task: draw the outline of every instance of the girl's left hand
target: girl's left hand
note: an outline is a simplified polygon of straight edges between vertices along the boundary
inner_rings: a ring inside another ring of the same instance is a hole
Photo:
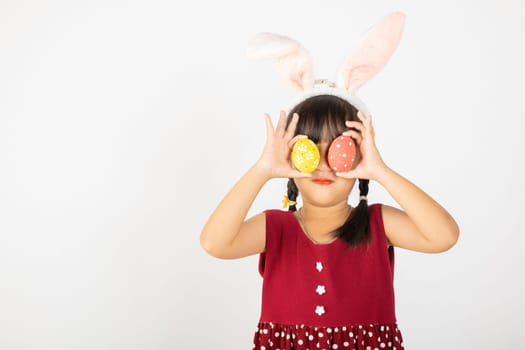
[[[362,123],[355,121],[347,121],[346,126],[357,130],[349,130],[343,133],[343,135],[350,136],[355,139],[359,147],[360,153],[360,160],[358,164],[354,169],[347,172],[339,172],[335,175],[346,178],[358,178],[376,180],[387,167],[380,155],[375,142],[375,137],[372,122],[372,118],[359,111],[357,115]]]

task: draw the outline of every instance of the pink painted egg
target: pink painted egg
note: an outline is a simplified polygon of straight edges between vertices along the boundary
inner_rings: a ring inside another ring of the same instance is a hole
[[[349,171],[353,169],[356,158],[356,145],[354,140],[349,136],[341,135],[335,139],[331,144],[328,151],[327,160],[330,168],[336,172],[345,172]]]

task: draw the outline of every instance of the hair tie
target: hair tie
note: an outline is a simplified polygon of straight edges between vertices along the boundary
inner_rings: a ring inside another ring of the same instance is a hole
[[[295,201],[290,200],[288,196],[286,195],[285,194],[282,203],[283,201],[283,208],[286,208],[292,206],[294,206],[298,203]]]
[[[360,201],[363,200],[367,201],[367,196],[361,195],[359,198]]]

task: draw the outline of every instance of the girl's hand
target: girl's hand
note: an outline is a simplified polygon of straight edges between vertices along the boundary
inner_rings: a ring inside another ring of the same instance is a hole
[[[355,121],[347,121],[346,126],[357,130],[348,130],[342,134],[353,137],[356,141],[359,147],[361,159],[358,164],[353,170],[346,172],[339,172],[335,175],[347,178],[358,178],[376,180],[378,177],[387,167],[380,155],[375,143],[375,137],[372,123],[371,116],[367,116],[363,113],[359,111],[357,115],[362,123]]]
[[[286,117],[286,113],[281,111],[279,120],[275,129],[272,123],[271,118],[267,113],[265,117],[267,140],[263,152],[257,164],[270,178],[280,178],[311,177],[311,174],[299,172],[291,166],[290,156],[293,145],[299,139],[307,136],[301,135],[294,136],[299,116],[294,114],[288,127],[285,131]]]

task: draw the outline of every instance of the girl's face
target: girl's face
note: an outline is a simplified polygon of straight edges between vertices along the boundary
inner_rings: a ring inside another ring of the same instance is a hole
[[[328,166],[327,157],[329,142],[322,141],[317,144],[320,152],[320,160],[318,168],[313,172],[311,178],[298,178],[294,179],[303,201],[303,203],[323,207],[329,207],[339,204],[344,201],[346,203],[353,187],[356,179],[347,179],[336,176],[334,171]]]
[[[312,178],[298,178],[294,179],[304,204],[309,204],[321,207],[327,207],[348,202],[348,198],[356,180],[337,177],[326,161],[329,146],[332,141],[346,130],[345,120],[357,120],[357,110],[347,102],[337,97],[329,95],[318,95],[310,98],[297,105],[289,115],[288,124],[294,111],[299,114],[299,119],[295,133],[304,135],[317,144],[320,154],[320,162],[318,167],[312,174]],[[357,149],[356,160],[356,166],[360,159],[359,149]]]

